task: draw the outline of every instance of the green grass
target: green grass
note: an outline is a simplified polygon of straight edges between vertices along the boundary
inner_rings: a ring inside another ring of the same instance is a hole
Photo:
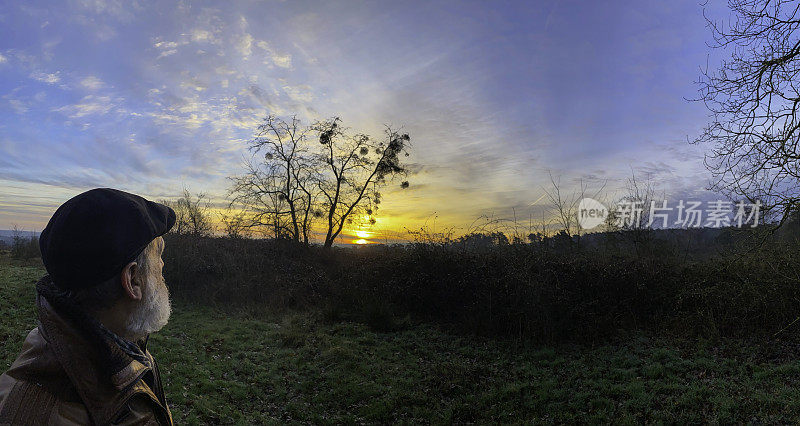
[[[325,423],[510,422],[669,423],[700,422],[800,422],[800,364],[796,360],[798,348],[787,343],[729,341],[701,342],[635,335],[614,343],[594,347],[582,346],[526,347],[508,342],[452,335],[426,325],[408,325],[400,331],[380,334],[358,323],[326,323],[315,313],[269,315],[226,314],[216,310],[177,303],[171,323],[151,339],[150,348],[162,367],[168,397],[177,424],[239,424],[301,422]],[[33,307],[34,281],[44,273],[40,267],[0,264],[0,333],[4,343],[0,349],[0,367],[6,369],[14,359],[28,330],[36,325]]]

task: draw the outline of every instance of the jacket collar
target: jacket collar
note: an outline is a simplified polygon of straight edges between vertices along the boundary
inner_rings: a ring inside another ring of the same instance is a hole
[[[140,379],[151,370],[154,363],[152,357],[146,349],[144,341],[140,346],[123,340],[104,327],[90,316],[72,305],[59,293],[47,275],[37,283],[37,305],[41,332],[52,349],[88,410],[96,424],[108,424],[114,415],[132,394],[143,391],[153,393]],[[128,342],[124,347],[121,342]]]

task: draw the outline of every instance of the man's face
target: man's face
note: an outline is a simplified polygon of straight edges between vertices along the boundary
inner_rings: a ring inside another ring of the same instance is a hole
[[[161,256],[164,249],[164,240],[158,236],[146,249],[147,262],[141,270],[139,283],[143,288],[143,295],[129,317],[127,327],[130,334],[139,338],[143,338],[149,334],[158,331],[166,325],[171,313],[171,306],[168,290],[162,272],[164,263]]]

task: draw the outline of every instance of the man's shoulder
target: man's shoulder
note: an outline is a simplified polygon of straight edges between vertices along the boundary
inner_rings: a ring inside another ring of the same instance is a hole
[[[66,378],[65,371],[58,361],[52,348],[45,337],[41,332],[38,326],[28,333],[17,359],[13,362],[9,369],[5,374],[15,379],[31,381],[43,381],[47,382]]]
[[[28,334],[20,354],[9,370],[0,376],[0,425],[11,424],[50,424],[54,418],[79,421],[88,420],[83,407],[65,373],[48,346],[46,341],[37,328]]]
[[[35,424],[49,424],[56,402],[55,396],[45,388],[33,382],[17,379],[4,373],[0,378],[0,425]]]
[[[90,423],[90,417],[83,404],[53,392],[51,388],[37,382],[13,378],[7,374],[2,374],[0,378],[0,426],[9,425],[81,425]]]

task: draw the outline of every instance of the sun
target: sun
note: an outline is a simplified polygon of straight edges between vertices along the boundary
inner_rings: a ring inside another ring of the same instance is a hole
[[[355,231],[355,233],[356,236],[362,239],[366,239],[370,237],[371,235],[372,234],[367,231],[363,230],[359,230]]]
[[[370,242],[364,239],[357,239],[359,240],[355,240],[354,243],[360,245],[368,244]]]

